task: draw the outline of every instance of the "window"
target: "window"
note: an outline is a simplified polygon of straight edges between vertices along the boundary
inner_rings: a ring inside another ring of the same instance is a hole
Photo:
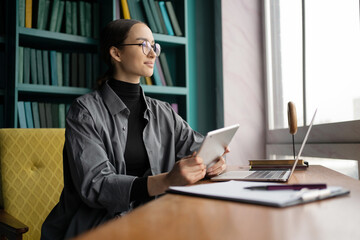
[[[360,27],[359,0],[264,0],[266,61],[268,120],[267,143],[267,156],[281,154],[292,155],[292,145],[291,138],[287,130],[288,126],[287,117],[287,104],[290,100],[295,103],[297,112],[299,131],[296,135],[296,145],[300,145],[315,108],[319,108],[315,121],[315,125],[303,154],[311,157],[349,159],[360,159],[360,124]],[[331,149],[337,149],[336,153]]]

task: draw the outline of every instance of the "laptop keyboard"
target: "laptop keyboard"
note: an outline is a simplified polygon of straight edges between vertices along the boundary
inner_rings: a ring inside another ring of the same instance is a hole
[[[249,179],[278,179],[283,177],[286,172],[287,171],[255,171],[255,172],[244,178]]]

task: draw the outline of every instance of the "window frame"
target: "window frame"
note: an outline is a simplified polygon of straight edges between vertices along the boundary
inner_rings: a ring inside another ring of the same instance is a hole
[[[302,154],[303,156],[312,157],[340,159],[349,159],[358,161],[358,171],[360,174],[360,120],[338,122],[323,124],[317,124],[313,125],[312,131]],[[263,0],[263,15],[264,61],[265,81],[266,107],[266,157],[269,158],[271,154],[286,155],[293,155],[292,138],[288,129],[270,129],[269,127],[273,118],[270,114],[274,115],[270,106],[274,106],[272,102],[270,104],[269,94],[273,92],[273,86],[269,86],[269,81],[274,75],[271,60],[273,56],[271,46],[279,47],[274,41],[271,35],[269,40],[269,33],[271,34],[271,23],[275,20],[269,18],[271,0]],[[297,153],[308,129],[306,111],[306,66],[305,25],[305,0],[302,0],[302,21],[303,69],[303,94],[304,126],[298,127],[298,131],[295,135],[295,146]]]

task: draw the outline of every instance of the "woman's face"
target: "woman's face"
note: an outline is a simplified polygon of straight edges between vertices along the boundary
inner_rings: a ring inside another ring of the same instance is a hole
[[[152,76],[156,57],[156,54],[151,50],[148,55],[143,54],[142,46],[136,45],[132,45],[130,46],[124,46],[120,52],[121,60],[119,64],[121,71],[121,80],[130,81],[139,81],[139,76]],[[154,45],[154,39],[151,31],[146,25],[141,23],[136,23],[138,24],[133,25],[128,34],[127,38],[123,44],[140,44],[147,40],[152,45]]]

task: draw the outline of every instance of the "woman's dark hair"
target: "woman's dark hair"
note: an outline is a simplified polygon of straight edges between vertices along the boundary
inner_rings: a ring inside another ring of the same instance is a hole
[[[113,71],[113,67],[111,61],[111,56],[109,52],[110,47],[119,45],[123,43],[128,36],[128,34],[133,25],[137,24],[142,22],[132,19],[120,19],[109,22],[103,29],[100,35],[100,54],[103,61],[107,64],[108,68],[105,74],[97,79],[97,84],[100,88],[106,80],[112,77]],[[118,48],[121,49],[121,47]]]

